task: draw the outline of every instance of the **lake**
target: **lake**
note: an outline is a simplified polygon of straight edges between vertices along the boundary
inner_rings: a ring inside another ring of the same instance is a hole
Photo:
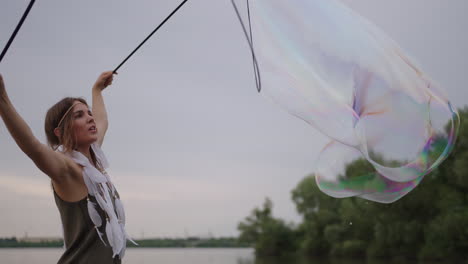
[[[171,248],[167,249],[155,248],[128,248],[124,260],[123,264],[151,264],[155,263],[160,264],[361,264],[366,262],[361,260],[322,260],[300,259],[255,259],[253,249],[228,249],[224,248],[220,249],[182,248]],[[57,262],[63,251],[62,249],[54,248],[26,248],[22,249],[10,248],[0,248],[0,264],[52,264]],[[414,263],[401,261],[391,262],[371,261],[367,264],[373,264]]]
[[[140,249],[132,248],[128,248],[124,260],[124,264],[148,264],[152,263],[165,264],[245,264],[253,263],[254,258],[253,249],[199,249],[201,248],[173,249],[145,248]],[[56,248],[32,248],[18,249],[4,248],[0,250],[0,264],[28,264],[32,263],[39,264],[49,264],[56,263],[64,250]]]

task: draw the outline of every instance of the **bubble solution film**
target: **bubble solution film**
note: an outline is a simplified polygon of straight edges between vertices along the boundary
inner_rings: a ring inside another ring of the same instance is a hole
[[[316,162],[315,177],[318,187],[328,195],[339,198],[355,196],[382,203],[394,202],[414,189],[424,177],[442,163],[453,148],[459,124],[459,116],[447,98],[446,93],[438,84],[422,71],[415,61],[401,49],[399,45],[373,24],[339,1],[333,0],[251,0],[246,3],[239,0],[232,0],[252,52],[258,88],[266,96],[293,115],[303,120],[329,138],[329,143],[323,147]]]

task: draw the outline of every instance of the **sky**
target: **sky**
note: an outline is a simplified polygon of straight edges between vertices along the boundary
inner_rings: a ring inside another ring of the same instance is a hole
[[[104,93],[110,124],[103,147],[110,164],[109,172],[126,208],[128,233],[135,238],[202,236],[234,236],[238,234],[236,226],[268,197],[274,202],[273,215],[297,224],[300,218],[291,199],[291,191],[306,176],[313,172],[315,158],[327,139],[309,125],[291,115],[256,92],[249,49],[229,0],[191,0],[121,68],[112,85]],[[10,98],[35,135],[45,144],[43,126],[46,110],[65,96],[81,96],[91,101],[91,88],[100,73],[114,68],[178,5],[178,1],[160,0],[114,1],[75,1],[41,0],[36,3],[0,67]],[[392,0],[341,0],[373,22],[399,43],[404,50],[417,60],[423,69],[443,86],[456,108],[468,105],[468,37],[466,33],[468,4],[467,0]],[[49,179],[16,146],[4,125],[0,121],[0,237],[22,236],[60,237],[62,232],[59,214],[54,201]],[[24,0],[3,0],[0,4],[0,48],[5,45],[29,2]]]

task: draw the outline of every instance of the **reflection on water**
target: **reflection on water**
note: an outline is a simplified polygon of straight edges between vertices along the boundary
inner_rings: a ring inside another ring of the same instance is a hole
[[[227,264],[252,263],[254,256],[252,249],[213,249],[191,248],[128,248],[124,259],[123,264],[151,264],[155,263],[168,264]],[[0,248],[0,264],[46,264],[57,263],[64,249],[55,248]]]
[[[393,261],[389,261],[375,260],[369,261],[346,259],[317,259],[294,257],[272,258],[255,258],[253,249],[213,249],[191,248],[175,248],[171,249],[149,248],[128,248],[123,264],[151,264],[155,263],[170,264],[395,264],[413,264],[417,261],[403,261],[399,260]],[[54,248],[49,249],[29,248],[20,249],[0,248],[0,264],[28,264],[32,263],[39,264],[47,264],[56,263],[63,251],[62,249]],[[449,262],[445,263],[439,262],[436,264],[449,264]],[[430,262],[424,262],[424,264],[433,264]]]
[[[201,248],[174,248],[166,249],[144,248],[141,249],[129,248],[124,259],[124,264],[150,264],[154,263],[169,264],[237,264],[240,262],[244,263],[250,261],[251,263],[254,257],[253,249],[233,249],[213,248],[209,249]]]
[[[418,263],[416,260],[395,260],[391,261],[387,260],[373,260],[351,259],[329,259],[298,257],[282,257],[262,258],[258,258],[253,257],[245,259],[238,259],[236,264],[413,264]],[[428,262],[420,262],[419,263],[430,264],[454,264],[450,262]]]

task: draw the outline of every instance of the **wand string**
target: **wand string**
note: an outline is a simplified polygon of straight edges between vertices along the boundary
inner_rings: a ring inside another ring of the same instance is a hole
[[[252,29],[251,22],[250,7],[249,0],[246,0],[248,19],[248,30],[241,16],[235,0],[231,0],[231,2],[235,11],[235,12],[243,30],[245,37],[249,45],[250,50],[251,50],[255,80],[257,91],[260,92],[262,87],[261,81],[261,77],[257,59],[255,53],[253,43]]]

